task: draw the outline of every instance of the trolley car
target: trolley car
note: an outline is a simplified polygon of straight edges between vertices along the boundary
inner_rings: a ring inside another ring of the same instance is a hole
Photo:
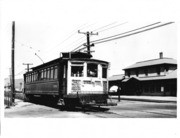
[[[51,102],[59,103],[58,102],[63,103],[68,106],[72,106],[83,105],[91,104],[100,106],[101,105],[107,105],[108,93],[108,82],[107,78],[108,62],[100,60],[92,59],[92,56],[90,54],[78,52],[74,52],[72,53],[62,53],[60,58],[51,61],[38,66],[32,68],[32,71],[28,72],[24,74],[24,94],[26,100],[32,100],[36,96],[42,97],[51,98]]]

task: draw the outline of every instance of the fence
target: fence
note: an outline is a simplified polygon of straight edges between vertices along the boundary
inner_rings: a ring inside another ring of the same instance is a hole
[[[11,95],[11,91],[5,91],[4,94],[4,106],[5,104],[6,108],[10,108],[8,107],[12,106]],[[24,99],[24,94],[21,92],[16,91],[15,94],[15,99],[25,100]]]

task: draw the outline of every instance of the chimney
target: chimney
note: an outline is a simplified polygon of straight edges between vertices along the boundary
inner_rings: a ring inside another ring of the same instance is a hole
[[[159,58],[162,59],[163,57],[163,52],[160,52],[159,54]]]

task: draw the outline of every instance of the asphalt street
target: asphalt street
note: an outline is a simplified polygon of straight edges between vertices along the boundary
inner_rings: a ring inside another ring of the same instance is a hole
[[[68,110],[60,106],[52,106],[34,103],[32,103],[24,102],[20,100],[16,100],[16,105],[12,107],[8,108],[5,108],[5,118],[176,118],[177,116],[177,104],[174,102],[160,102],[162,103],[154,102],[135,101],[125,100],[121,100],[119,103],[116,99],[112,101],[117,102],[117,106],[113,106],[95,107],[87,107],[84,109],[80,108],[80,107],[73,109]]]

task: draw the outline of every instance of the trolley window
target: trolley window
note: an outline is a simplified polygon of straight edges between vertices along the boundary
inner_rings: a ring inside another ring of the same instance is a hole
[[[54,79],[57,79],[58,77],[58,70],[57,66],[55,66],[54,71]]]
[[[29,82],[31,82],[31,74],[29,74]]]
[[[47,78],[46,74],[47,76],[46,69],[44,69],[44,77],[42,78],[46,79]]]
[[[38,79],[38,75],[36,71],[34,74],[34,80],[37,81]]]
[[[97,77],[98,75],[98,65],[93,63],[87,63],[87,77]]]
[[[26,81],[28,84],[29,80],[29,77],[27,73],[26,77]]]
[[[51,68],[50,79],[53,79],[54,71],[52,66]]]
[[[32,73],[32,82],[34,82],[34,73]]]
[[[41,70],[41,75],[40,80],[44,79],[43,78],[43,70]]]
[[[71,76],[74,77],[83,77],[83,72],[84,64],[81,62],[72,62],[71,67]]]
[[[50,79],[50,68],[48,68],[47,71],[47,79]]]
[[[102,65],[102,78],[107,78],[107,66],[106,65]]]

